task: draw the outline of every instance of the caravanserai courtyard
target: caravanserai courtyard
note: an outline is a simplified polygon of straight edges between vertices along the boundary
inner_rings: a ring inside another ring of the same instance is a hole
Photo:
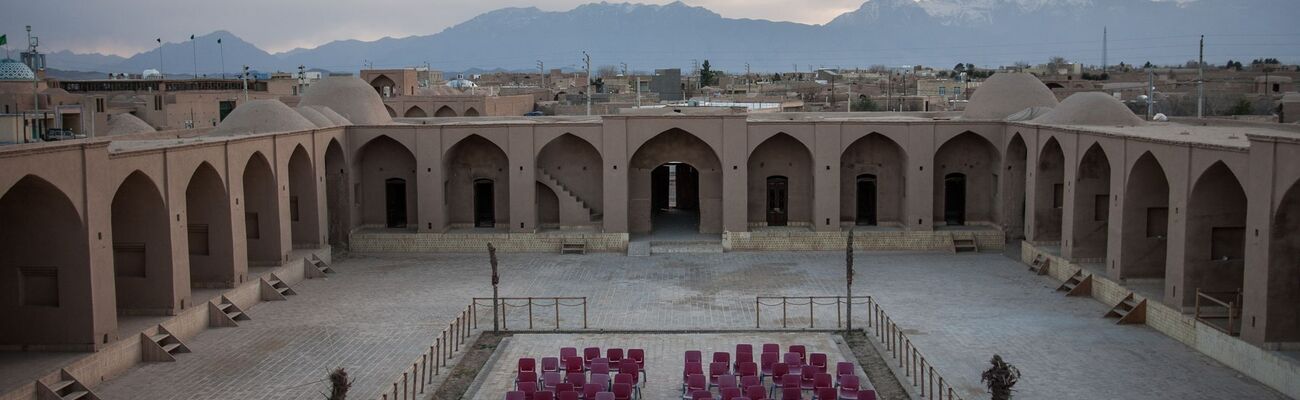
[[[994,352],[1018,366],[1023,374],[1016,398],[1033,399],[1133,398],[1156,399],[1286,398],[1277,392],[1144,325],[1120,325],[1102,316],[1109,307],[1087,297],[1067,297],[1056,291],[1059,281],[1027,272],[1024,264],[996,251],[972,254],[857,252],[855,295],[869,295],[891,316],[964,399],[985,397],[978,377]],[[353,398],[377,398],[434,342],[434,336],[475,297],[491,297],[487,252],[480,254],[396,255],[356,255],[334,261],[334,275],[298,282],[289,301],[266,302],[245,311],[253,317],[236,328],[209,329],[186,341],[191,353],[180,354],[176,362],[143,364],[95,388],[104,399],[318,399],[327,388],[326,375],[334,367],[345,367],[354,379]],[[813,348],[831,343],[832,333],[781,331],[780,308],[763,307],[761,331],[755,329],[755,296],[842,295],[844,252],[734,252],[722,254],[662,254],[646,257],[605,254],[576,255],[502,254],[500,295],[512,297],[574,296],[588,298],[588,332],[547,336],[544,326],[555,323],[550,307],[535,309],[538,334],[515,335],[515,347],[502,348],[514,358],[524,349],[557,349],[562,346],[601,345],[599,331],[622,331],[604,335],[630,346],[642,339],[648,348],[645,399],[676,397],[681,346],[707,346],[772,340],[805,341]],[[509,378],[487,376],[479,398],[497,399]],[[808,326],[806,306],[788,309],[789,328]],[[564,330],[581,330],[579,316],[567,306],[561,315]],[[833,308],[818,310],[816,328],[834,328]],[[510,309],[507,327],[520,330],[525,310]],[[492,374],[506,374],[513,369],[513,358],[502,356]],[[480,307],[478,330],[491,330],[491,313]]]

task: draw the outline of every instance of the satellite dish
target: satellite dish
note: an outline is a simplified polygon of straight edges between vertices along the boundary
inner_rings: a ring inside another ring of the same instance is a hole
[[[1148,98],[1148,96],[1144,94],[1145,95],[1140,95],[1136,98],[1138,98],[1138,100],[1146,101]]]
[[[1153,121],[1162,122],[1166,122],[1170,119],[1165,114],[1161,113],[1158,113],[1153,116]]]

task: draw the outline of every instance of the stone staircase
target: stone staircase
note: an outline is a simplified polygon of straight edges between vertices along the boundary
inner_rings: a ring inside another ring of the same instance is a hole
[[[951,236],[952,246],[952,252],[954,253],[971,252],[978,253],[979,249],[974,235],[969,233],[957,233]]]
[[[587,222],[595,223],[603,220],[603,213],[597,211],[586,201],[580,197],[557,179],[538,167],[537,172],[537,180],[547,186],[556,193],[560,199],[561,224],[565,224],[566,204],[573,206],[587,217]]]
[[[685,240],[681,241],[650,241],[650,254],[666,254],[689,253],[724,253],[721,241],[696,241]]]
[[[36,383],[37,389],[37,399],[42,400],[100,400],[91,390],[74,377],[64,369],[60,369],[60,380],[52,384],[47,384],[38,380]]]
[[[209,302],[209,326],[214,327],[238,327],[238,322],[252,319],[244,313],[243,310],[223,295],[218,302]]]
[[[142,352],[143,361],[158,362],[170,362],[176,360],[175,356],[181,353],[189,353],[190,349],[175,336],[170,333],[164,326],[158,325],[156,329],[157,333],[150,335],[141,332]]]
[[[1067,296],[1076,296],[1091,295],[1092,274],[1085,274],[1083,270],[1078,270],[1057,289],[1059,291],[1065,291]]]
[[[1133,293],[1129,293],[1122,301],[1109,310],[1104,317],[1109,318],[1118,318],[1117,324],[1138,324],[1145,323],[1146,315],[1147,300],[1145,299],[1138,301]]]
[[[268,276],[261,279],[261,298],[265,301],[270,301],[287,300],[287,296],[296,295],[295,291],[289,287],[286,283],[273,273],[267,275]]]

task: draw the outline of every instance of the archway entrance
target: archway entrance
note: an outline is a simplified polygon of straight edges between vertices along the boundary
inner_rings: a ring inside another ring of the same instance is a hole
[[[295,149],[290,158],[288,166],[289,210],[291,233],[291,243],[297,248],[314,248],[320,244],[319,218],[317,200],[317,189],[313,163],[305,148],[299,144]]]
[[[1296,265],[1296,260],[1300,260],[1300,235],[1295,234],[1300,231],[1300,183],[1296,183],[1286,192],[1278,206],[1271,228],[1270,239],[1268,276],[1270,283],[1266,303],[1267,317],[1264,332],[1264,341],[1271,343],[1291,343],[1300,342],[1300,269]]]
[[[1187,220],[1183,282],[1183,287],[1174,294],[1181,298],[1183,306],[1193,306],[1199,292],[1226,302],[1235,301],[1243,288],[1247,197],[1238,179],[1224,163],[1220,162],[1208,168],[1194,184],[1187,210]],[[1233,331],[1239,331],[1239,327],[1234,327]]]
[[[407,215],[407,195],[406,180],[399,178],[390,178],[385,180],[385,195],[386,227],[391,228],[405,228],[408,220]]]
[[[346,247],[348,228],[350,222],[350,216],[347,175],[347,168],[341,145],[335,140],[331,139],[325,153],[326,196],[329,243],[333,246]]]
[[[1151,152],[1140,155],[1129,173],[1124,192],[1123,216],[1120,251],[1120,277],[1133,285],[1135,279],[1147,280],[1147,295],[1163,298],[1167,259],[1169,215],[1169,184],[1163,169]]]
[[[406,146],[387,136],[379,136],[364,145],[358,152],[357,160],[351,165],[357,173],[356,191],[353,195],[358,208],[360,225],[364,227],[407,227],[416,225],[418,209],[415,205],[419,199],[415,190],[406,190],[406,184],[415,180],[415,158]],[[401,192],[406,194],[402,200],[388,195],[399,192],[389,182],[401,182]],[[406,221],[399,223],[390,219],[396,216],[404,216]],[[339,176],[340,182],[346,182],[347,178]],[[400,210],[393,207],[396,205],[405,205]],[[347,193],[346,185],[340,192]],[[345,202],[349,200],[345,196],[340,200]]]
[[[456,112],[448,106],[444,105],[436,110],[434,116],[437,117],[457,117]]]
[[[1071,251],[1071,257],[1080,261],[1103,262],[1107,256],[1107,249],[1109,218],[1111,171],[1109,159],[1099,144],[1093,144],[1085,153],[1078,166],[1074,188],[1073,221]]]
[[[275,178],[269,163],[260,153],[254,153],[245,167],[243,174],[243,188],[245,204],[245,233],[249,266],[269,266],[278,265],[281,257],[280,240],[280,226],[278,212],[278,200]]]
[[[628,226],[631,233],[648,233],[685,236],[694,235],[690,240],[706,238],[695,234],[714,234],[722,232],[722,184],[720,162],[712,147],[697,137],[683,130],[674,128],[659,134],[639,146],[630,159],[628,179]]]
[[[1064,167],[1065,161],[1062,149],[1058,141],[1054,137],[1048,139],[1039,156],[1037,167],[1035,198],[1036,202],[1033,240],[1039,242],[1057,242],[1061,240],[1064,197]]]
[[[489,179],[476,179],[473,183],[474,226],[481,228],[492,228],[496,226],[495,209],[495,185],[493,181]]]
[[[789,198],[788,189],[788,179],[783,176],[772,176],[767,178],[766,183],[766,208],[767,222],[768,226],[786,226],[788,218],[788,202]]]
[[[965,225],[966,221],[966,198],[967,180],[965,174],[959,173],[952,173],[945,176],[944,181],[944,220],[946,225],[957,226]]]
[[[423,118],[428,117],[426,113],[423,109],[418,106],[413,106],[404,113],[404,117],[409,118]]]
[[[1006,190],[1005,194],[1011,198],[1005,210],[1007,214],[1005,218],[1008,222],[1007,231],[1009,239],[1022,239],[1026,237],[1025,227],[1026,207],[1027,199],[1025,187],[1026,181],[1026,168],[1028,149],[1020,134],[1015,134],[1008,145],[1004,165],[1004,177]]]
[[[111,205],[113,260],[118,312],[127,315],[169,315],[173,309],[172,303],[175,293],[172,277],[174,273],[172,261],[171,242],[167,211],[160,194],[152,180],[138,170],[128,176],[115,193]]]
[[[856,217],[855,224],[861,226],[873,226],[878,224],[877,213],[877,192],[878,188],[877,177],[871,174],[863,174],[856,177],[856,197]]]
[[[683,233],[698,232],[700,215],[699,204],[699,171],[689,164],[673,162],[661,165],[652,171],[652,202],[654,206],[651,217],[652,228],[656,231]]]
[[[464,115],[466,117],[477,117],[479,116],[479,112],[475,109],[472,107],[470,107],[465,110]]]
[[[236,276],[233,253],[233,239],[231,231],[230,203],[221,177],[211,165],[205,162],[196,169],[186,190],[186,205],[188,249],[190,264],[191,288],[230,288],[241,282],[241,277]]]

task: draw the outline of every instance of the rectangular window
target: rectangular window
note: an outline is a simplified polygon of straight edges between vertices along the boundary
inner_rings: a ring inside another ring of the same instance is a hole
[[[58,271],[57,267],[23,267],[19,269],[20,276],[18,294],[23,306],[59,307],[59,292]]]
[[[1108,220],[1109,209],[1108,204],[1109,194],[1100,194],[1094,196],[1094,221],[1103,222]]]
[[[1168,224],[1168,207],[1152,207],[1147,209],[1146,230],[1146,237],[1151,238],[1165,238],[1167,234]]]
[[[163,104],[162,96],[160,95],[155,95],[154,98],[154,110],[157,111],[161,111],[162,109]]]
[[[114,256],[114,266],[115,276],[120,277],[133,277],[142,278],[146,277],[146,249],[144,243],[138,243],[118,242],[113,244]]]
[[[1063,192],[1064,184],[1053,184],[1053,208],[1063,208],[1063,203],[1064,197]]]
[[[209,249],[209,224],[189,224],[188,229],[189,253],[191,255],[205,256],[210,254]]]
[[[245,219],[246,239],[260,239],[259,217],[257,212],[245,212]]]
[[[300,218],[299,209],[299,196],[290,196],[289,202],[290,210],[290,217],[292,222],[299,222]]]
[[[1211,259],[1218,261],[1239,260],[1244,258],[1245,227],[1213,227],[1211,230]]]
[[[96,112],[101,113],[105,112],[105,100],[102,98],[96,98],[95,100],[96,108]]]

